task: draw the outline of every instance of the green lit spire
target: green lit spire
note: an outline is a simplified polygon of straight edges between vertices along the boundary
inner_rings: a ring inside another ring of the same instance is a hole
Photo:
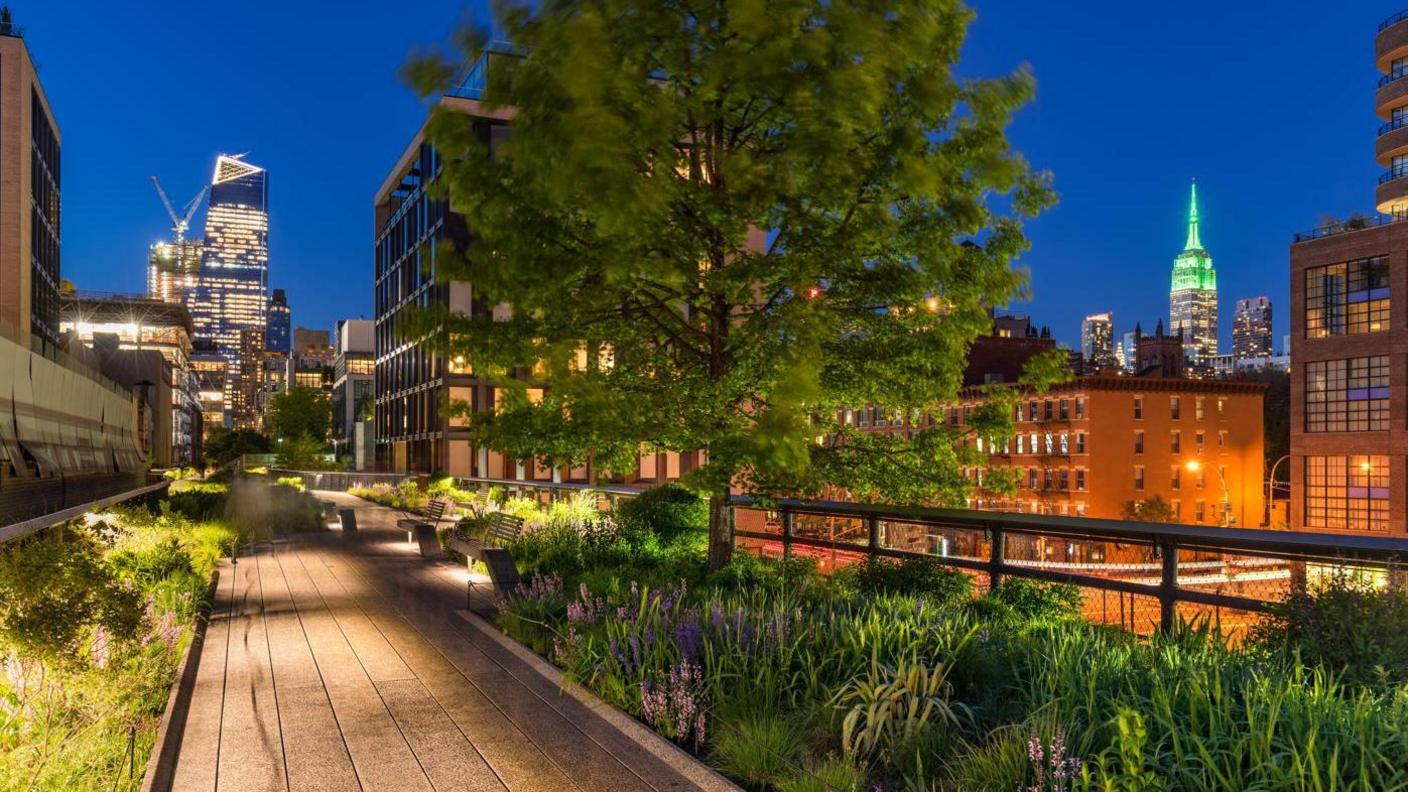
[[[1185,250],[1203,249],[1199,238],[1199,222],[1197,202],[1196,179],[1191,186],[1190,205],[1188,223],[1188,235]]]

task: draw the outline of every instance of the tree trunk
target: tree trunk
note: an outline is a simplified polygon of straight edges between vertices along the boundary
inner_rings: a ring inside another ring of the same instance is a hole
[[[722,491],[713,493],[709,499],[709,537],[708,560],[710,569],[720,569],[730,562],[734,549],[734,527],[732,511],[729,505],[729,491],[725,487]]]

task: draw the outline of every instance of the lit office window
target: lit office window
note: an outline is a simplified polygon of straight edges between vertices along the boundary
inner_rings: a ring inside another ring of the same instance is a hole
[[[1389,356],[1369,357],[1306,363],[1305,415],[1307,432],[1357,431],[1384,430],[1389,429]]]
[[[1388,328],[1390,310],[1389,266],[1387,256],[1378,256],[1349,262],[1310,268],[1306,272],[1306,338],[1375,332]]]
[[[1356,455],[1352,456],[1313,456],[1305,458],[1305,527],[1354,530],[1386,530],[1388,526],[1390,469],[1388,457],[1377,455]]]

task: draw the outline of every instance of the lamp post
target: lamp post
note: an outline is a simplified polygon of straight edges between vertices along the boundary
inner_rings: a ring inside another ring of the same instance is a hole
[[[1279,465],[1289,459],[1291,455],[1287,454],[1277,459],[1271,467],[1266,486],[1266,496],[1264,521],[1267,527],[1271,527],[1271,515],[1272,497],[1276,480],[1275,475]]]
[[[1225,476],[1220,465],[1217,469],[1222,493],[1222,512],[1220,522],[1221,527],[1229,527],[1231,510],[1230,499],[1230,494],[1226,484]],[[1198,460],[1194,459],[1187,462],[1185,466],[1190,472],[1197,472],[1201,470],[1203,464]]]

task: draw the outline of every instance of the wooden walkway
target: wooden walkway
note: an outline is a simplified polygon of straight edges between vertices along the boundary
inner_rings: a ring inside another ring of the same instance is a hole
[[[318,493],[358,509],[359,536],[345,536],[336,531],[273,543],[222,567],[214,612],[198,656],[199,665],[184,724],[173,724],[173,739],[180,739],[171,788],[185,792],[253,790],[392,790],[399,792],[478,790],[592,791],[736,789],[719,776],[603,706],[565,692],[535,664],[509,648],[485,625],[464,615],[466,572],[458,564],[424,562],[394,529],[395,512],[337,493]]]

